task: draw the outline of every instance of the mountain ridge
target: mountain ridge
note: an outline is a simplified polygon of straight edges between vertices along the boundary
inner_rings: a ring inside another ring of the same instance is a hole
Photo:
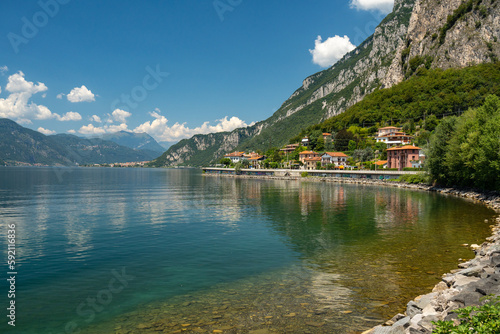
[[[0,118],[0,162],[5,165],[22,163],[25,164],[39,164],[43,165],[68,166],[80,164],[110,163],[121,162],[148,161],[158,156],[156,153],[134,149],[120,145],[114,142],[96,138],[92,138],[88,139],[69,134],[59,134],[47,136],[36,131],[23,127],[10,119]]]
[[[125,131],[121,131],[113,133],[106,134],[101,137],[102,139],[112,141],[122,146],[128,147],[134,149],[144,150],[154,152],[158,155],[162,154],[165,150],[155,139],[145,132],[141,133],[137,133]]]

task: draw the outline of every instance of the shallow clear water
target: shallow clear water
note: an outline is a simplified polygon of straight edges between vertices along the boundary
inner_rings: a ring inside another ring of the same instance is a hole
[[[455,268],[459,258],[470,258],[474,254],[460,244],[481,243],[490,231],[484,220],[493,218],[494,212],[470,201],[430,193],[379,187],[286,181],[250,180],[204,176],[197,170],[74,168],[0,168],[0,248],[4,264],[7,260],[7,224],[16,224],[17,261],[16,290],[16,329],[7,326],[8,287],[4,278],[0,286],[4,313],[0,333],[174,333],[178,331],[208,333],[218,328],[226,333],[244,333],[259,329],[280,333],[355,333],[378,323],[403,310],[407,301],[430,290],[443,273]],[[2,277],[7,276],[8,268],[3,265]]]

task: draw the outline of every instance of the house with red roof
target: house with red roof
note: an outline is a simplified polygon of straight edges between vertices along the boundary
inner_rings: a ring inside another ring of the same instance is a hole
[[[299,153],[299,159],[305,166],[305,159],[310,158],[314,158],[319,157],[319,153],[317,153],[313,151],[304,151]]]
[[[407,145],[406,146],[389,148],[387,151],[387,157],[388,159],[387,168],[395,168],[401,171],[407,167],[412,167],[412,161],[418,161],[419,159],[421,148],[415,146]]]
[[[321,157],[321,165],[324,167],[331,164],[335,165],[336,167],[343,166],[345,167],[347,164],[347,160],[348,156],[345,154],[341,152],[325,152]]]
[[[318,156],[314,157],[304,158],[304,168],[307,170],[313,170],[317,169],[318,162],[322,163],[321,162],[321,157]]]
[[[231,153],[224,155],[224,158],[228,158],[233,162],[231,163],[236,163],[241,161],[246,158],[244,156],[245,152],[235,152]]]

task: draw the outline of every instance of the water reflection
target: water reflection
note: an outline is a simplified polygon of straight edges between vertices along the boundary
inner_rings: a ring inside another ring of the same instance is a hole
[[[137,277],[96,319],[95,326],[105,322],[113,330],[119,325],[134,332],[141,322],[153,323],[153,311],[168,318],[159,328],[177,331],[186,317],[197,323],[216,323],[208,326],[249,326],[258,330],[262,323],[277,332],[311,330],[308,320],[322,327],[314,328],[316,333],[342,331],[350,324],[385,318],[399,311],[406,301],[433,285],[442,273],[454,267],[458,259],[471,253],[458,245],[481,241],[490,231],[481,221],[491,216],[492,212],[468,202],[432,194],[389,188],[289,181],[250,180],[201,176],[198,171],[150,170],[74,169],[60,180],[48,170],[25,171],[26,179],[21,181],[18,169],[12,169],[10,177],[1,177],[0,206],[3,227],[9,222],[16,221],[24,271],[21,283],[25,290],[24,310],[32,321],[32,332],[37,334],[36,323],[44,322],[48,328],[58,328],[74,316],[79,302],[103,289],[102,282],[107,282],[110,269],[125,266]],[[0,246],[5,253],[5,239],[2,235]],[[213,311],[222,316],[213,320]],[[92,333],[110,332],[102,328]]]

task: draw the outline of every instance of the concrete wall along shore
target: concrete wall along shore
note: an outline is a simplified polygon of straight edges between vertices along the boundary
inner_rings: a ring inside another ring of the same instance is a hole
[[[336,178],[359,179],[384,180],[399,178],[401,175],[410,174],[416,174],[419,172],[411,171],[405,171],[367,170],[312,170],[282,169],[241,169],[241,173],[240,176],[258,176],[299,178],[303,172],[307,172],[309,176],[325,178]],[[208,174],[227,175],[235,175],[235,171],[234,168],[216,168],[202,168],[204,172]]]
[[[291,175],[239,175],[207,172],[205,175],[220,175],[252,179],[275,179],[298,180],[310,182],[321,182],[344,183],[390,186],[443,193],[469,199],[487,205],[499,213],[495,221],[491,222],[492,235],[482,245],[470,245],[476,255],[474,259],[459,264],[457,269],[443,275],[441,280],[430,293],[418,297],[408,303],[404,314],[398,314],[383,324],[364,332],[363,334],[431,334],[434,327],[432,321],[456,319],[456,314],[450,312],[463,307],[474,305],[480,305],[480,299],[488,295],[500,295],[500,194],[493,192],[480,192],[450,188],[443,188],[426,185],[416,185],[392,182],[386,179],[387,174],[383,175],[385,179],[373,178],[348,177],[335,176],[303,178],[295,174]]]

